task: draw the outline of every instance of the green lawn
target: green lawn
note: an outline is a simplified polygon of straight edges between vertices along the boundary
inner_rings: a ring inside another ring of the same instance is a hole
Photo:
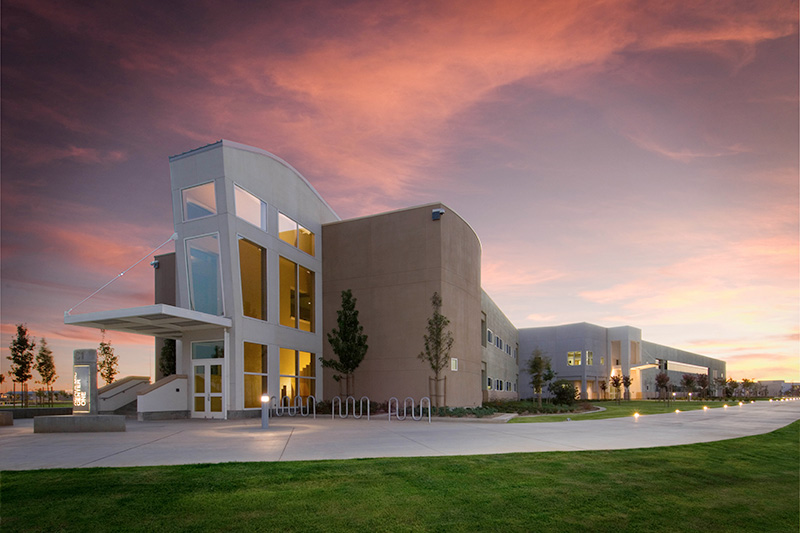
[[[613,451],[563,452],[450,457],[374,459],[283,463],[253,463],[127,468],[107,468],[3,472],[0,491],[3,531],[521,531],[751,531],[797,532],[799,520],[800,421],[767,435],[676,447]]]
[[[633,400],[631,401],[622,401],[619,406],[615,401],[592,401],[593,405],[605,408],[605,410],[585,413],[569,413],[520,417],[510,420],[511,423],[535,423],[564,421],[568,418],[575,420],[592,420],[632,416],[637,412],[641,415],[659,414],[673,412],[677,409],[683,411],[703,409],[703,405],[712,408],[721,408],[727,404],[730,408],[739,407],[737,402],[728,402],[674,401],[669,402],[668,406],[666,402],[650,400]]]

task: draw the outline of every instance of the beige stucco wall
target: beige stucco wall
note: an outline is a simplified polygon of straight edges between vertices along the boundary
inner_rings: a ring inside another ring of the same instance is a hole
[[[429,395],[428,380],[432,373],[431,368],[417,357],[422,350],[427,321],[432,312],[430,299],[434,292],[439,292],[443,301],[442,313],[448,317],[455,340],[450,356],[458,359],[458,371],[444,370],[442,375],[447,377],[447,404],[453,406],[475,406],[481,403],[480,372],[481,351],[480,338],[480,243],[474,232],[464,220],[441,203],[323,225],[323,326],[325,334],[336,326],[336,311],[341,307],[341,291],[351,288],[356,298],[360,321],[368,338],[368,354],[355,374],[355,395],[368,395],[373,401],[385,401],[393,396],[401,399],[410,396],[416,399]],[[340,387],[326,370],[324,386],[325,397],[329,399],[338,393]],[[437,221],[432,220],[431,211],[439,207],[447,212]],[[329,344],[324,342],[324,358],[334,358]]]

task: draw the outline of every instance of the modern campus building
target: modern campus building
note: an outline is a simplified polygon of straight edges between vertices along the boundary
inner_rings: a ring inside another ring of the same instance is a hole
[[[520,342],[529,358],[533,350],[537,348],[550,358],[552,367],[558,378],[572,381],[583,399],[615,398],[617,393],[610,385],[609,380],[612,375],[630,376],[633,382],[629,390],[631,399],[642,399],[657,398],[659,393],[655,381],[656,375],[664,370],[668,375],[673,390],[682,391],[680,383],[684,374],[706,374],[713,385],[715,378],[725,378],[726,365],[723,361],[642,340],[642,333],[640,329],[628,326],[608,328],[586,323],[578,323],[551,327],[525,328],[519,330]],[[529,383],[521,383],[521,397],[533,397],[533,391]],[[601,388],[603,382],[608,388],[604,393]]]
[[[641,397],[648,397],[654,360],[667,361],[668,371],[681,372],[674,364],[689,364],[699,372],[724,375],[724,362],[643,342],[639,330],[628,327],[607,329],[586,324],[518,330],[481,288],[481,242],[467,222],[441,202],[342,221],[305,178],[283,160],[262,150],[224,140],[170,158],[175,252],[156,256],[156,303],[151,306],[66,316],[64,323],[155,336],[158,353],[164,339],[176,340],[176,374],[160,380],[138,396],[140,417],[236,417],[259,416],[262,393],[293,404],[300,398],[330,399],[340,393],[339,385],[319,359],[335,357],[325,337],[335,326],[343,290],[352,289],[370,349],[355,374],[355,394],[376,401],[431,396],[431,367],[419,358],[433,294],[438,293],[454,339],[450,363],[443,371],[448,406],[477,406],[490,399],[514,399],[532,396],[524,368],[532,350],[539,346],[551,357],[559,377],[574,380],[586,398],[597,398],[598,382],[616,372],[631,372],[642,385]]]

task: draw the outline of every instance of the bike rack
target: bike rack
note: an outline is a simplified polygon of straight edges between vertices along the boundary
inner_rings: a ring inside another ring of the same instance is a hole
[[[280,417],[286,415],[293,417],[299,413],[301,416],[306,417],[313,412],[313,418],[316,419],[316,399],[313,395],[309,395],[306,399],[305,408],[303,406],[303,401],[300,396],[296,396],[293,403],[288,396],[281,397],[280,401],[276,402],[276,397],[272,396],[270,399],[271,408],[276,416]]]
[[[360,419],[363,415],[364,407],[364,403],[366,400],[367,412],[367,419],[370,420],[370,401],[368,397],[362,396],[360,400],[358,400],[359,412],[360,413],[356,414],[356,399],[352,396],[348,396],[344,401],[344,415],[342,412],[342,400],[339,396],[335,396],[332,400],[331,407],[332,415],[332,419],[335,419],[336,413],[336,404],[339,403],[339,418],[348,418],[349,414],[349,409],[351,402],[353,407],[353,419]]]
[[[415,400],[411,397],[406,397],[404,400],[404,405],[403,414],[401,417],[399,410],[399,400],[395,397],[389,398],[388,407],[389,422],[391,421],[392,415],[392,404],[394,401],[395,409],[395,416],[397,420],[401,421],[405,420],[408,415],[407,411],[409,399],[411,403],[411,411],[410,415],[413,421],[418,421],[422,420],[423,414],[423,405],[427,400],[428,408],[428,422],[431,423],[431,401],[429,397],[424,397],[420,399],[419,408],[419,415],[415,415]]]

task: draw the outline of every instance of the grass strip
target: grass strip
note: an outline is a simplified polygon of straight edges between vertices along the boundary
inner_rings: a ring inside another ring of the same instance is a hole
[[[632,416],[637,412],[642,415],[673,413],[676,409],[683,411],[702,410],[704,405],[710,408],[722,408],[727,405],[731,408],[739,408],[738,402],[712,402],[704,403],[700,401],[676,401],[666,402],[651,400],[632,400],[630,401],[622,401],[619,405],[614,401],[592,401],[592,405],[605,408],[605,410],[585,413],[567,413],[548,415],[525,416],[512,419],[509,423],[539,423],[564,421],[568,418],[572,420],[594,420]]]
[[[2,473],[0,492],[2,531],[500,531],[797,531],[800,457],[800,421],[768,434],[710,443],[634,450],[533,453],[449,457],[373,459],[279,463],[236,463],[149,467],[40,470]]]

